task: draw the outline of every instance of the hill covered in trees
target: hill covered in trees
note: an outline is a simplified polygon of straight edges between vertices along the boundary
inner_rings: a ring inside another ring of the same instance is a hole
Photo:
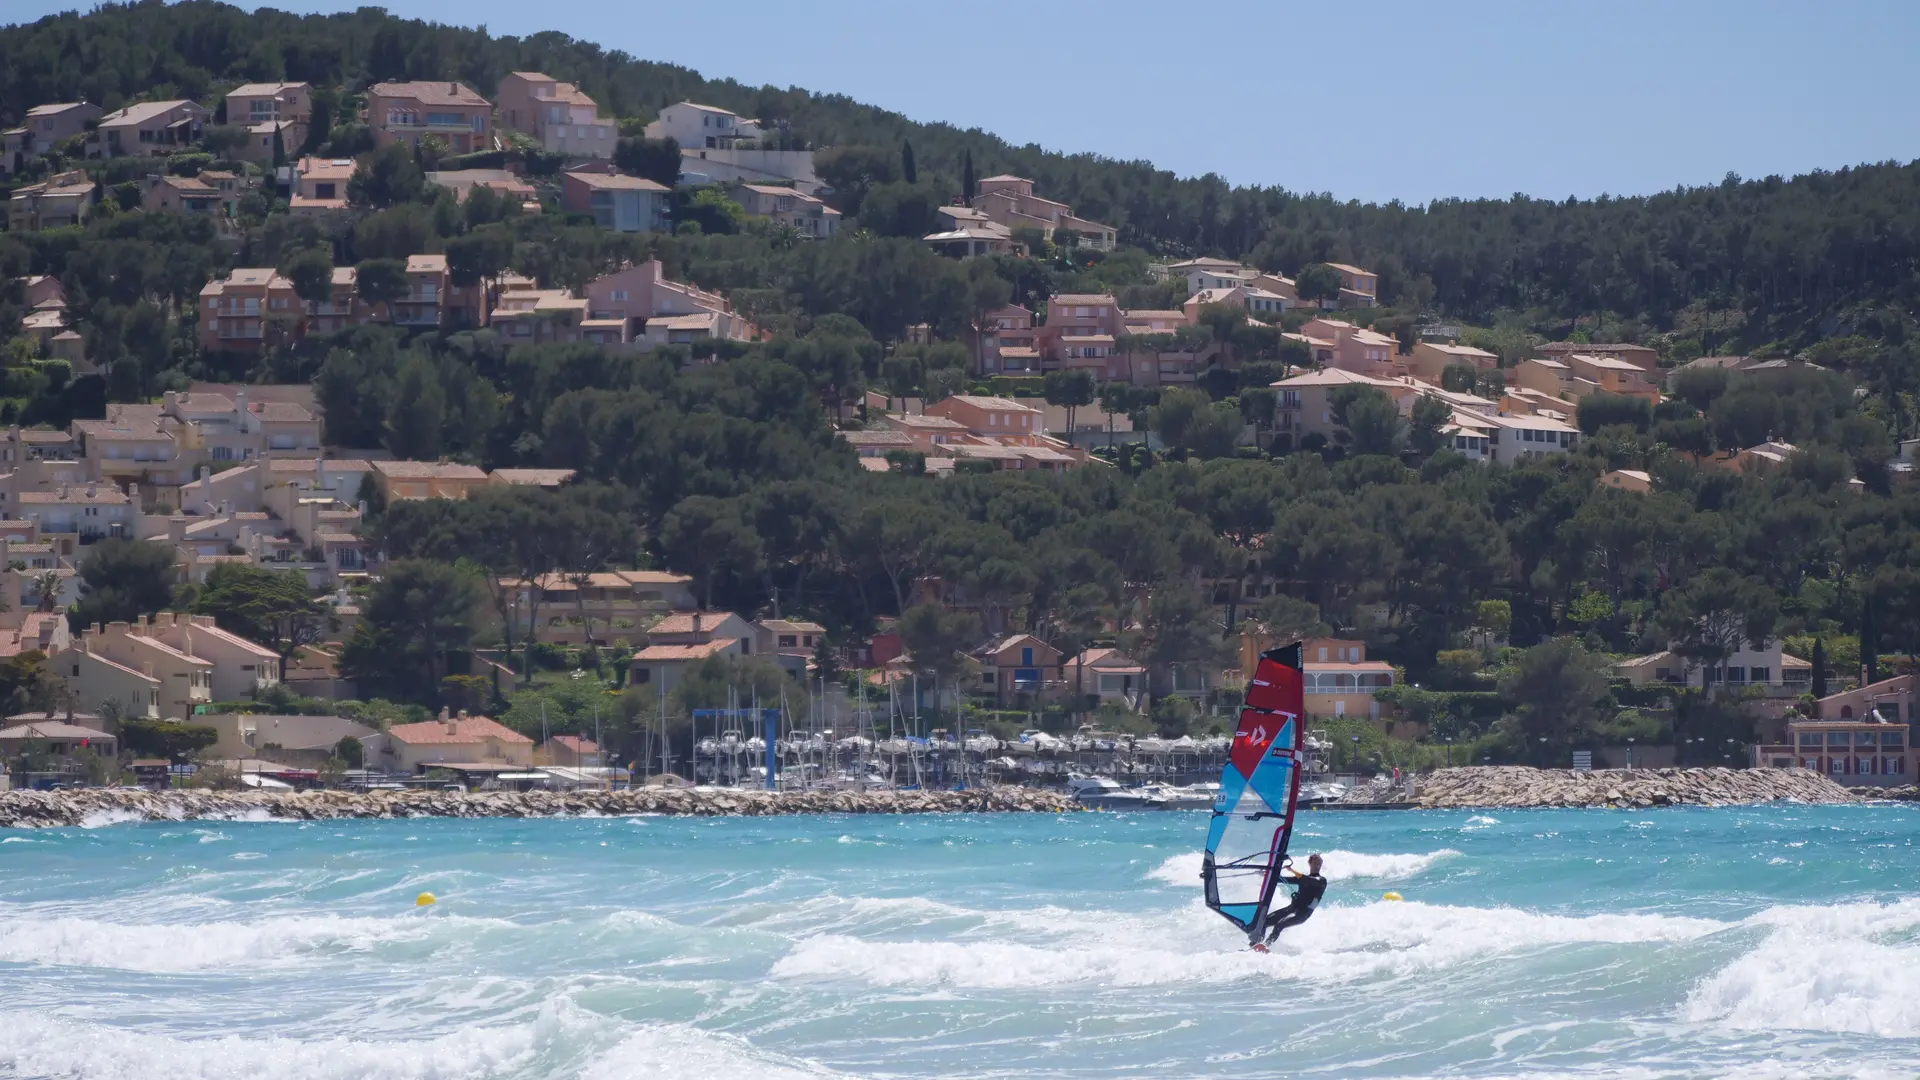
[[[1012,146],[986,132],[922,123],[839,96],[718,80],[549,32],[522,39],[391,17],[374,7],[330,16],[298,16],[269,9],[251,13],[205,0],[169,5],[149,0],[0,30],[0,122],[14,123],[31,104],[83,96],[111,108],[137,95],[203,96],[223,81],[290,79],[354,88],[381,79],[459,79],[489,94],[507,71],[532,68],[578,83],[621,118],[645,119],[664,104],[689,97],[770,121],[793,146],[894,149],[911,139],[922,174],[956,190],[968,154],[981,175],[1011,171],[1034,178],[1042,191],[1120,229],[1122,242],[1160,253],[1238,256],[1287,273],[1317,261],[1353,261],[1378,270],[1383,298],[1475,322],[1514,319],[1555,336],[1585,325],[1610,338],[1672,333],[1704,351],[1745,351],[1771,343],[1792,349],[1911,308],[1920,289],[1920,167],[1888,163],[1789,178],[1742,180],[1642,197],[1556,201],[1531,198],[1443,200],[1422,207],[1364,204],[1273,187],[1232,187],[1214,175],[1186,179],[1152,165]],[[872,157],[855,154],[840,163],[857,183],[879,178]]]
[[[326,220],[290,216],[280,195],[254,192],[225,230],[206,219],[139,211],[137,180],[158,167],[197,170],[210,154],[82,162],[108,193],[85,226],[0,236],[0,340],[20,325],[19,274],[57,275],[102,376],[7,345],[0,421],[60,425],[202,379],[314,383],[331,444],[417,458],[579,470],[571,488],[369,508],[391,565],[363,604],[369,627],[345,659],[365,687],[421,707],[448,701],[443,658],[479,640],[489,581],[646,563],[688,573],[716,607],[816,618],[847,644],[894,616],[919,664],[952,679],[988,631],[1026,628],[1067,649],[1111,641],[1141,659],[1158,690],[1177,669],[1226,665],[1233,633],[1249,617],[1278,634],[1332,630],[1357,636],[1423,686],[1399,692],[1413,714],[1508,757],[1597,737],[1669,737],[1682,721],[1721,740],[1751,734],[1738,708],[1651,720],[1607,688],[1605,656],[1676,645],[1691,664],[1712,665],[1746,637],[1817,635],[1842,678],[1882,651],[1920,649],[1920,497],[1887,468],[1896,437],[1915,433],[1920,366],[1911,337],[1920,169],[1895,164],[1626,199],[1373,206],[1176,176],[1148,165],[1056,154],[904,118],[840,98],[720,82],[549,34],[518,40],[361,12],[308,17],[196,2],[115,7],[0,30],[0,124],[45,100],[191,96],[209,103],[241,80],[300,79],[326,89],[346,146],[357,93],[376,78],[454,78],[490,94],[505,71],[531,68],[580,83],[634,129],[664,103],[691,97],[776,122],[789,143],[817,147],[850,226],[830,240],[807,241],[745,216],[715,190],[677,192],[673,232],[614,235],[548,202],[530,212],[483,194],[458,203],[403,151],[367,154],[349,212]],[[1305,362],[1272,327],[1213,310],[1184,340],[1228,345],[1193,388],[1099,387],[1100,400],[1160,434],[1166,453],[1133,444],[1107,464],[1060,474],[867,472],[834,428],[859,425],[865,389],[933,397],[969,386],[967,336],[984,311],[1064,293],[1115,293],[1124,307],[1175,307],[1185,286],[1154,281],[1150,255],[1237,255],[1286,271],[1329,257],[1377,267],[1388,308],[1359,314],[1409,340],[1423,318],[1475,322],[1510,363],[1543,334],[1654,340],[1669,363],[1708,351],[1803,352],[1826,369],[1685,372],[1659,406],[1596,395],[1579,409],[1585,439],[1572,452],[1488,469],[1445,449],[1435,426],[1377,399],[1344,405],[1371,422],[1321,453],[1234,446],[1243,422],[1270,424],[1285,362]],[[270,267],[324,286],[335,266],[387,263],[443,252],[460,286],[510,270],[569,289],[623,264],[659,257],[672,277],[725,292],[771,339],[634,353],[581,345],[513,345],[488,328],[412,330],[378,323],[236,355],[203,351],[194,331],[200,287],[235,266]],[[1121,231],[1123,250],[941,259],[919,241],[932,208],[953,197],[968,156],[978,172],[1016,171]],[[1773,438],[1800,446],[1783,468],[1734,473],[1696,458]],[[517,701],[503,716],[579,719],[603,684],[568,699]],[[1655,490],[1639,495],[1596,483],[1608,469],[1646,470]],[[1194,718],[1171,706],[1154,720],[1173,733]],[[909,140],[920,168],[911,182],[899,165]],[[654,704],[629,692],[624,716]]]

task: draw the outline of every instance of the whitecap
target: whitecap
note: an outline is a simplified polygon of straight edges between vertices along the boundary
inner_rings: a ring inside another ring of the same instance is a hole
[[[10,912],[0,923],[0,961],[18,963],[154,972],[186,972],[218,969],[245,962],[267,960],[285,963],[303,956],[364,951],[379,943],[422,938],[456,924],[490,924],[497,921],[444,916],[429,921],[410,914],[389,918],[301,915],[270,918],[253,922],[221,921],[197,923],[113,923],[90,917]]]
[[[876,986],[1023,989],[1079,984],[1138,986],[1221,983],[1259,977],[1331,982],[1434,971],[1522,950],[1582,945],[1658,943],[1693,940],[1728,928],[1720,921],[1645,914],[1551,915],[1504,908],[1472,908],[1397,902],[1321,909],[1310,922],[1289,932],[1270,956],[1249,952],[1221,933],[1218,919],[1197,904],[1155,922],[1122,917],[1080,920],[1080,930],[1058,944],[1006,937],[975,940],[877,941],[830,933],[802,939],[773,966],[770,974],[779,979],[847,981]]]
[[[1424,872],[1442,860],[1458,856],[1462,853],[1449,847],[1426,853],[1378,854],[1360,853],[1336,849],[1323,852],[1323,875],[1330,881],[1413,877]],[[1197,851],[1169,857],[1146,875],[1150,879],[1171,885],[1199,887],[1202,856]],[[1296,866],[1304,868],[1304,857],[1295,857]]]
[[[1740,1030],[1808,1030],[1902,1038],[1920,1037],[1920,945],[1913,944],[1913,934],[1920,929],[1920,900],[1904,900],[1889,904],[1859,903],[1824,906],[1777,906],[1750,917],[1745,923],[1769,932],[1742,956],[1695,986],[1680,1010],[1683,1018],[1696,1023],[1713,1023]]]

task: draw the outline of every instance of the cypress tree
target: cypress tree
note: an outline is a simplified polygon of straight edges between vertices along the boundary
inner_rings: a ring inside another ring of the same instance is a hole
[[[1817,700],[1828,696],[1827,675],[1827,656],[1823,639],[1815,638],[1811,660],[1812,667],[1811,678],[1812,694]]]
[[[272,144],[273,160],[273,166],[277,170],[286,164],[286,151],[282,128],[276,125],[274,132]]]
[[[977,183],[970,149],[964,153],[962,176],[963,201],[969,206],[977,195]]]
[[[913,151],[909,141],[903,140],[901,155],[901,166],[903,179],[910,184],[917,183],[917,170]]]
[[[1870,592],[1863,598],[1862,621],[1859,637],[1859,652],[1864,671],[1864,685],[1878,681],[1878,636],[1872,597]]]

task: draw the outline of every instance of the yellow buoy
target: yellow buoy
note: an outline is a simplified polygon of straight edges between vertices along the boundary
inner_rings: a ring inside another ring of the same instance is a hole
[[[1403,901],[1402,895],[1396,891],[1388,891],[1383,896],[1383,901]]]
[[[422,892],[416,899],[416,907],[425,907],[434,905],[437,901],[435,895],[430,892]]]

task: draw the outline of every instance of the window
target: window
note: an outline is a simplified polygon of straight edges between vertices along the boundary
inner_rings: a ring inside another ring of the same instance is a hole
[[[1030,647],[1023,647],[1021,654],[1021,665],[1024,667],[1029,667],[1033,665],[1033,649]]]
[[[1771,670],[1767,667],[1754,667],[1750,669],[1749,677],[1749,681],[1755,683],[1767,683],[1771,682]]]
[[[624,302],[628,300],[628,292],[625,290],[612,290],[610,293],[610,300],[617,302]]]

